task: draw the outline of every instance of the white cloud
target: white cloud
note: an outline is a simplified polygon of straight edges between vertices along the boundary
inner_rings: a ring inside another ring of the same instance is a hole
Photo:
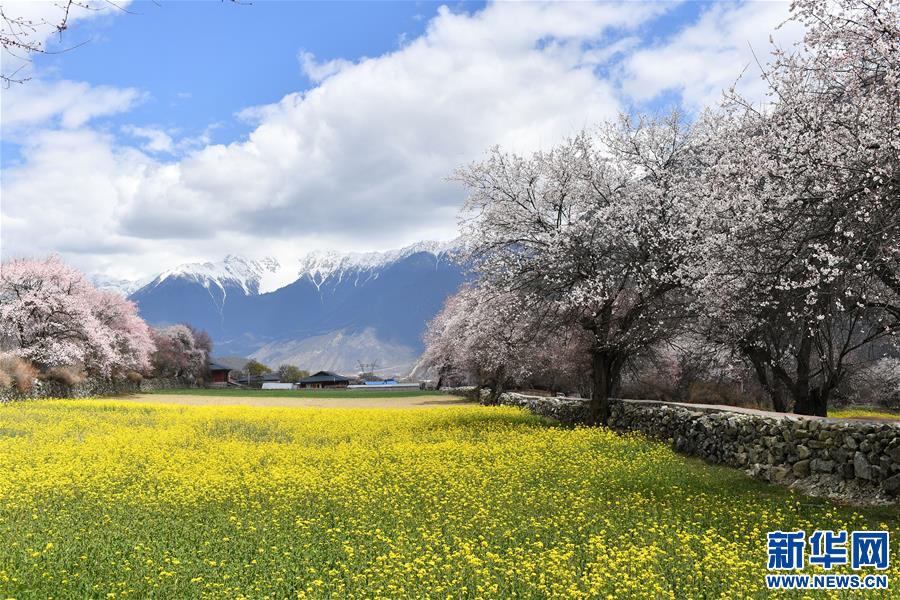
[[[335,59],[323,62],[318,62],[313,54],[305,51],[298,52],[298,58],[302,71],[312,82],[319,83],[323,81],[329,77],[354,64],[353,62],[343,59]]]
[[[477,159],[494,143],[523,153],[545,146],[617,113],[621,95],[647,102],[666,90],[679,90],[690,107],[715,100],[751,60],[748,43],[766,56],[769,32],[788,15],[782,4],[714,5],[697,21],[656,46],[640,48],[639,27],[671,6],[666,4],[497,3],[475,14],[458,14],[442,7],[422,35],[379,57],[318,62],[312,54],[300,52],[298,62],[315,87],[236,114],[255,126],[246,139],[225,145],[209,143],[209,132],[190,138],[166,127],[130,126],[123,131],[142,140],[139,149],[119,144],[111,135],[94,131],[91,119],[126,110],[142,97],[137,91],[62,82],[55,86],[38,81],[3,99],[3,122],[26,132],[21,164],[3,170],[3,255],[60,252],[83,268],[123,277],[143,276],[179,262],[217,259],[228,252],[289,258],[314,248],[366,250],[396,247],[421,239],[455,237],[457,211],[465,192],[445,178],[459,165]],[[782,40],[798,39],[800,33],[788,27],[779,34]]]
[[[141,207],[184,192],[200,203],[227,196],[231,211],[222,215],[221,228],[265,227],[272,235],[287,235],[316,221],[338,234],[355,229],[345,223],[370,221],[372,230],[365,236],[385,239],[412,225],[429,223],[429,213],[459,201],[459,190],[443,181],[456,165],[476,157],[494,142],[525,151],[546,145],[614,113],[619,107],[608,85],[580,66],[580,41],[601,36],[605,26],[637,21],[633,10],[611,11],[606,5],[553,7],[496,4],[473,17],[443,11],[430,25],[426,35],[394,53],[342,67],[309,92],[288,95],[278,103],[253,112],[261,122],[246,142],[207,148],[178,165],[163,193],[144,198]],[[559,41],[537,50],[536,41],[551,36]],[[139,234],[139,221],[126,222]],[[235,212],[243,218],[232,221]]]
[[[93,128],[98,117],[126,110],[143,97],[136,90],[98,87],[70,82],[32,82],[3,97],[3,128],[24,132],[22,161],[3,172],[3,255],[60,252],[83,268],[123,277],[141,276],[184,261],[217,259],[228,252],[291,257],[314,248],[366,250],[396,247],[424,238],[450,238],[456,235],[456,213],[465,192],[445,178],[459,165],[477,159],[494,143],[522,153],[548,146],[619,111],[621,95],[647,102],[668,90],[678,90],[689,107],[713,102],[752,59],[748,44],[767,56],[769,32],[788,15],[785,4],[713,5],[699,19],[656,46],[640,48],[639,27],[669,8],[670,4],[497,3],[475,14],[459,14],[442,7],[423,35],[382,56],[318,62],[309,52],[298,54],[299,66],[316,85],[271,104],[242,110],[236,115],[255,124],[247,138],[227,145],[209,144],[209,132],[189,138],[170,128],[133,125],[122,130],[139,139],[132,148]],[[800,38],[796,27],[778,33],[784,44]],[[744,91],[758,92],[748,74]]]
[[[109,252],[135,250],[138,246],[135,241],[118,233],[117,214],[124,199],[133,192],[141,173],[149,162],[140,152],[114,147],[110,137],[87,129],[33,132],[23,144],[24,166],[4,170],[2,217],[3,253],[41,254],[56,250],[64,254],[84,252],[100,255]]]
[[[683,29],[663,43],[636,51],[625,59],[620,72],[624,92],[637,101],[649,101],[665,91],[679,91],[683,101],[689,108],[695,109],[714,104],[720,99],[722,91],[735,83],[743,70],[747,69],[738,86],[740,91],[752,99],[761,100],[765,90],[754,55],[764,64],[771,50],[770,35],[785,48],[800,40],[803,34],[802,26],[792,21],[775,31],[789,17],[789,2],[747,2],[742,4],[718,3],[705,11],[698,22]]]
[[[141,147],[143,150],[156,153],[161,152],[170,153],[173,148],[173,140],[171,136],[161,129],[149,127],[126,126],[122,130],[128,134],[147,141]]]
[[[627,36],[607,45],[585,51],[582,58],[583,64],[598,65],[602,65],[621,55],[628,53],[640,45],[641,39],[637,36]]]
[[[184,136],[178,128],[165,129],[152,126],[142,127],[131,125],[121,127],[122,132],[135,138],[146,140],[140,147],[143,151],[154,154],[182,155],[204,147],[210,144],[212,131],[217,128],[218,124],[208,125],[200,134]]]
[[[46,132],[29,141],[22,165],[9,170],[3,183],[4,253],[40,254],[52,250],[67,252],[82,267],[121,276],[152,271],[183,260],[216,258],[227,252],[262,254],[297,253],[315,246],[351,249],[393,248],[425,237],[454,238],[462,190],[445,179],[457,166],[477,158],[493,143],[524,152],[546,146],[614,114],[620,109],[612,85],[594,75],[592,54],[666,7],[653,4],[525,4],[499,3],[470,16],[441,9],[422,36],[384,56],[320,64],[310,55],[304,68],[320,84],[309,91],[287,95],[277,103],[240,113],[258,122],[248,139],[227,145],[208,145],[175,162],[162,162],[134,149],[122,149],[110,138],[82,127],[69,131]],[[147,151],[162,151],[176,140],[136,128],[132,132],[149,140]]]
[[[18,130],[39,125],[46,127],[50,121],[63,128],[70,129],[81,127],[94,118],[125,112],[144,98],[144,94],[133,88],[119,88],[107,86],[92,86],[86,83],[63,80],[57,81],[45,81],[36,79],[21,85],[14,85],[2,92],[2,124],[4,135],[14,135]]]

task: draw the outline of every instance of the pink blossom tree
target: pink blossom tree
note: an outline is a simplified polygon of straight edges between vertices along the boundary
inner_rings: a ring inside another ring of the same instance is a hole
[[[207,371],[211,349],[211,343],[206,332],[194,329],[187,325],[182,324],[153,330],[152,335],[157,350],[152,355],[152,363],[154,371],[159,376],[183,379],[192,381],[204,377]]]
[[[489,387],[488,403],[495,403],[508,384],[537,386],[552,391],[580,391],[587,388],[582,384],[591,372],[588,358],[589,338],[581,327],[565,327],[550,320],[549,315],[512,294],[494,295],[489,290],[468,285],[447,300],[443,308],[428,325],[425,335],[426,349],[419,366],[436,370],[440,381],[463,380],[475,384],[478,388]]]
[[[88,372],[108,377],[130,370],[145,371],[149,366],[149,358],[154,349],[148,327],[138,315],[134,304],[118,294],[96,290],[79,271],[65,264],[55,255],[43,260],[17,259],[5,261],[0,269],[0,339],[5,347],[43,369],[59,366],[82,365]]]

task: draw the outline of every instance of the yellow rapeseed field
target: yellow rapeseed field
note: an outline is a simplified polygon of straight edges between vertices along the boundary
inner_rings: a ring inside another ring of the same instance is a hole
[[[777,529],[888,529],[892,530],[891,583],[900,588],[900,533],[896,511],[843,509],[750,480],[738,471],[713,467],[678,456],[662,444],[601,429],[557,427],[514,408],[461,407],[395,410],[162,406],[96,401],[44,401],[0,406],[0,598],[303,598],[307,597],[454,598],[740,598],[765,596],[766,532]],[[864,596],[888,597],[888,591]]]
[[[829,417],[838,418],[872,418],[883,419],[900,420],[900,414],[882,409],[872,408],[855,408],[851,407],[842,409],[832,410],[829,411]]]

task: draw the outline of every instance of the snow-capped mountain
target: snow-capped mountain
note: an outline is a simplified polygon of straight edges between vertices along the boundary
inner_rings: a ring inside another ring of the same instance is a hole
[[[94,275],[89,278],[91,282],[96,288],[107,291],[113,291],[121,294],[127,296],[139,289],[148,283],[147,279],[136,280],[108,277],[101,275]]]
[[[453,260],[454,242],[421,242],[394,251],[357,253],[314,252],[295,260],[269,258],[256,260],[230,255],[220,262],[192,263],[166,270],[131,295],[146,320],[157,325],[185,322],[207,330],[213,337],[218,354],[253,355],[273,366],[289,361],[309,370],[330,369],[355,373],[357,361],[378,362],[394,374],[405,374],[422,350],[421,337],[426,324],[440,308],[445,298],[457,290],[463,279],[460,268]]]
[[[298,278],[307,278],[319,288],[326,283],[341,283],[346,275],[354,276],[353,282],[355,286],[371,278],[375,278],[385,266],[419,253],[431,254],[437,257],[447,257],[458,246],[456,241],[445,242],[423,241],[399,249],[380,252],[356,252],[342,253],[335,251],[314,251],[301,258],[298,262],[297,269]]]
[[[148,284],[153,287],[158,286],[170,278],[177,278],[198,283],[206,288],[216,288],[224,294],[228,288],[239,287],[246,295],[260,293],[260,284],[266,275],[276,275],[282,271],[279,261],[275,258],[267,257],[257,261],[234,255],[228,255],[221,262],[189,263],[183,264],[167,270],[161,273]]]

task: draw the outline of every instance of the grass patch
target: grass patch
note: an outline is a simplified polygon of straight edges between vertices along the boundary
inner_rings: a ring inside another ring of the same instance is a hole
[[[407,410],[215,407],[152,405],[80,400],[27,402],[0,406],[0,431],[15,432],[0,439],[0,597],[231,598],[344,597],[707,598],[765,597],[766,531],[778,529],[887,529],[900,538],[896,509],[858,510],[808,498],[746,478],[741,472],[680,457],[664,445],[635,434],[620,435],[604,429],[560,428],[516,408],[467,406]],[[900,544],[893,543],[890,575],[895,586],[900,575]]]
[[[338,389],[330,390],[326,389],[296,390],[269,390],[253,389],[187,388],[185,389],[168,389],[149,392],[149,394],[168,395],[230,397],[297,398],[397,398],[427,396],[446,396],[446,393],[434,390],[378,390]]]

